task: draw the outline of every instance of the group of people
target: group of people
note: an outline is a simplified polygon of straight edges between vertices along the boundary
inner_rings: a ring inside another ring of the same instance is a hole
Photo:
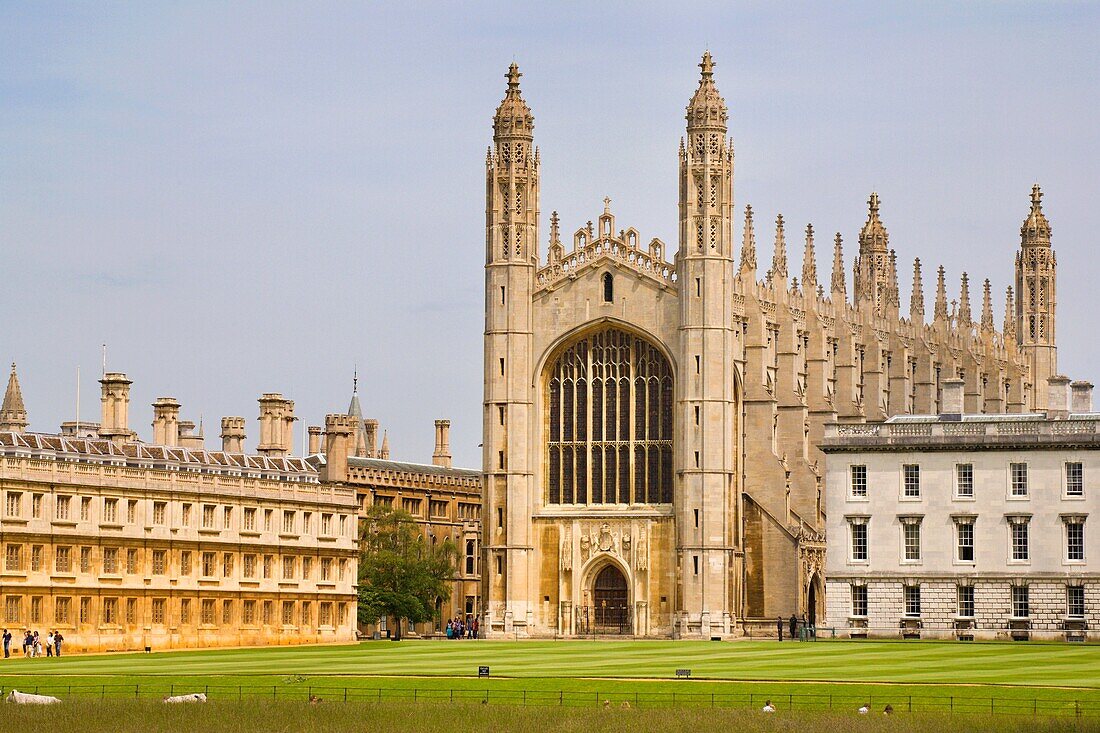
[[[777,709],[769,698],[762,709],[762,712],[767,713],[775,713]],[[860,714],[867,714],[871,711],[870,703],[866,703],[859,708],[857,712]],[[888,704],[883,709],[883,715],[889,715],[893,714],[894,710],[892,705]]]
[[[22,649],[24,657],[42,657],[44,650],[47,657],[61,656],[64,638],[59,631],[50,631],[43,640],[38,631],[25,630],[22,642]],[[9,658],[11,654],[11,644],[14,637],[9,630],[5,628],[2,637],[4,658]]]
[[[807,638],[816,639],[816,625],[808,621],[804,615],[800,621],[793,613],[789,619],[788,625],[789,629],[789,638],[793,640],[800,638],[799,631],[803,632],[801,638]],[[779,641],[783,640],[785,622],[781,615],[776,619],[777,629],[777,636]]]
[[[477,617],[471,615],[467,615],[464,620],[461,616],[456,616],[454,619],[448,620],[446,627],[446,635],[448,639],[459,639],[466,638],[475,639],[479,638],[479,621]]]

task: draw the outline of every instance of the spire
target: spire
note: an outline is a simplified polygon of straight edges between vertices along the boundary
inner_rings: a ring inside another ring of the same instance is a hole
[[[388,431],[384,431],[383,438],[379,455],[379,458],[383,460],[389,460],[390,456],[390,452],[388,438]]]
[[[937,276],[937,284],[933,321],[949,321],[947,305],[944,267],[942,265],[938,267]]]
[[[846,298],[846,290],[844,266],[843,262],[842,239],[841,233],[837,232],[835,236],[833,264],[831,278],[831,291],[834,301],[839,293],[841,301]]]
[[[900,306],[900,297],[897,273],[897,260],[895,251],[891,249],[889,254],[887,280],[886,298],[887,304],[895,307]]]
[[[776,221],[776,230],[772,263],[767,277],[777,288],[781,285],[785,287],[788,276],[785,237],[783,215],[778,213]]]
[[[970,297],[968,279],[968,275],[964,272],[961,278],[960,300],[958,312],[957,323],[961,325],[970,325],[972,321],[970,302]]]
[[[861,256],[871,252],[886,252],[888,248],[888,234],[879,216],[880,201],[877,192],[872,192],[868,201],[869,209],[868,218],[860,233],[859,240],[859,251]]]
[[[725,133],[728,115],[726,106],[714,83],[713,76],[714,62],[708,50],[704,54],[700,64],[701,74],[699,85],[688,105],[686,115],[689,129],[702,127],[719,128]]]
[[[983,284],[983,298],[981,318],[981,330],[991,332],[995,330],[991,298],[991,286],[990,281],[987,277]]]
[[[516,63],[512,62],[506,75],[508,81],[506,93],[496,112],[494,120],[494,137],[518,137],[532,139],[533,123],[533,116],[522,96],[519,79],[522,75]]]
[[[1003,328],[1003,335],[1006,343],[1015,343],[1016,327],[1014,296],[1013,288],[1010,284],[1006,290],[1005,310]]]
[[[743,240],[739,273],[750,280],[755,280],[757,267],[757,263],[753,222],[753,211],[751,205],[746,205]]]
[[[1033,184],[1031,198],[1031,208],[1028,216],[1021,227],[1021,239],[1023,247],[1032,246],[1041,246],[1050,247],[1051,233],[1051,227],[1042,210],[1041,198],[1043,194],[1038,184]]]
[[[914,269],[911,293],[910,312],[910,319],[913,324],[923,324],[925,311],[921,266],[919,258],[916,258],[914,262]]]
[[[352,433],[348,444],[349,456],[362,457],[367,457],[367,442],[362,411],[357,390],[357,367],[353,373],[353,392],[347,413],[352,419]]]
[[[23,433],[27,425],[27,415],[16,370],[16,365],[13,361],[6,391],[0,409],[0,431],[11,431],[19,433]]]
[[[817,275],[816,260],[814,246],[814,234],[812,224],[807,224],[806,231],[806,238],[803,261],[802,272],[802,284],[805,293],[812,296],[817,288]]]

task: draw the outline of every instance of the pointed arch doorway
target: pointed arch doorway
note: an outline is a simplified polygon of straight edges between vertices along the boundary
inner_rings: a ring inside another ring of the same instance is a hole
[[[607,564],[596,576],[593,582],[594,632],[600,634],[631,634],[629,606],[629,594],[627,581],[621,570],[615,564]]]

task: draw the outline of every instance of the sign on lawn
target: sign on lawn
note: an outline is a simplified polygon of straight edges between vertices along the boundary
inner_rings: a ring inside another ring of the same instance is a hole
[[[677,678],[690,678],[691,674],[691,669],[677,669],[675,673]]]
[[[490,666],[478,666],[478,677],[490,677]]]

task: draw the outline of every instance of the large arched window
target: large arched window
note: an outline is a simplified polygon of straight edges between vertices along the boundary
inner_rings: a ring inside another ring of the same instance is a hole
[[[549,366],[545,407],[549,411],[546,455],[547,497],[550,504],[648,504],[672,502],[673,379],[670,364],[658,349],[642,338],[614,328],[605,328],[567,346]]]

